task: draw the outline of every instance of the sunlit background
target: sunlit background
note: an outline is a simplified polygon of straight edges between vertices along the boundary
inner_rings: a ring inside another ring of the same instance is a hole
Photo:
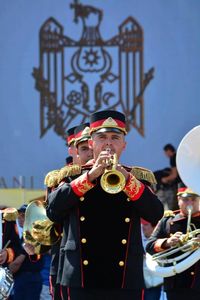
[[[163,147],[166,143],[171,143],[177,148],[184,135],[200,122],[200,35],[199,31],[200,25],[199,13],[200,9],[200,1],[196,0],[139,0],[82,0],[81,3],[93,6],[103,10],[103,18],[101,24],[101,36],[106,40],[117,34],[119,25],[130,15],[142,26],[144,33],[144,73],[154,66],[155,70],[154,78],[147,87],[144,94],[144,113],[145,135],[141,136],[136,129],[132,128],[127,137],[128,146],[122,158],[123,164],[141,166],[155,170],[163,168],[169,165],[168,159],[164,156]],[[64,26],[64,34],[72,39],[79,40],[82,23],[74,24],[74,13],[70,6],[71,0],[38,0],[34,1],[20,0],[0,1],[0,101],[1,105],[0,114],[1,145],[0,150],[0,167],[1,189],[3,185],[2,177],[7,187],[13,187],[13,177],[24,180],[25,187],[44,188],[44,175],[51,170],[61,168],[65,163],[65,157],[68,155],[64,140],[51,129],[40,139],[40,94],[35,88],[35,81],[32,75],[33,68],[39,66],[39,30],[43,23],[51,16]]]

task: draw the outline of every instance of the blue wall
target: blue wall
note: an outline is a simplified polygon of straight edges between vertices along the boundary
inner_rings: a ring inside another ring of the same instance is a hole
[[[199,34],[200,20],[199,16],[200,0],[108,0],[104,1],[96,0],[85,0],[81,3],[92,5],[103,10],[104,14],[101,26],[101,33],[104,39],[108,39],[116,34],[119,26],[129,15],[133,16],[144,29],[144,71],[150,70],[151,66],[155,67],[155,77],[147,87],[144,94],[145,112],[145,137],[141,136],[135,129],[131,130],[127,137],[128,144],[126,152],[123,156],[123,163],[130,165],[139,165],[154,170],[162,168],[168,165],[168,161],[162,150],[163,145],[170,142],[177,147],[185,134],[192,128],[200,123],[200,32]],[[71,1],[67,0],[28,0],[0,0],[0,85],[0,128],[1,132],[0,161],[0,176],[4,177],[10,186],[12,177],[22,175],[28,178],[33,175],[35,179],[35,187],[43,187],[43,179],[46,173],[50,170],[59,168],[63,166],[67,152],[64,141],[51,130],[40,140],[40,118],[39,93],[35,89],[35,82],[31,74],[34,67],[39,67],[39,30],[41,26],[49,17],[53,17],[65,27],[65,35],[77,39],[81,28],[72,22],[74,13],[69,7]]]

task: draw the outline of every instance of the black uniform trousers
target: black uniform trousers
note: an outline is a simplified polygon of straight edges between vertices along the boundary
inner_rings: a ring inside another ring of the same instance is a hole
[[[142,296],[143,292],[142,290],[138,290],[118,289],[101,289],[71,288],[67,288],[64,286],[62,286],[62,299],[65,300],[117,300],[142,300]]]

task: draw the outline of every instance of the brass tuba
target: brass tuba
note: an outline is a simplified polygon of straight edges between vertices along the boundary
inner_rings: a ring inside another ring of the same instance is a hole
[[[170,277],[184,271],[190,267],[197,262],[200,258],[200,243],[194,240],[195,237],[200,234],[200,229],[196,229],[191,223],[192,207],[188,206],[187,208],[188,212],[187,228],[186,233],[181,237],[181,241],[176,246],[151,256],[150,254],[146,253],[146,261],[147,267],[157,275],[164,277]],[[196,126],[185,135],[178,147],[176,159],[178,172],[183,182],[190,188],[199,195],[200,193],[200,153],[199,149],[200,143],[200,126]],[[176,257],[172,257],[172,255],[177,255]]]
[[[120,192],[124,189],[126,182],[124,175],[116,169],[118,162],[117,155],[118,154],[114,153],[113,158],[109,160],[110,166],[111,164],[111,169],[106,169],[101,177],[100,182],[102,189],[106,192],[111,194],[115,194]],[[110,151],[110,149],[108,149],[106,150]]]
[[[51,248],[51,246],[57,242],[60,237],[56,230],[53,222],[49,220],[47,216],[46,215],[45,202],[40,200],[37,200],[30,202],[27,207],[25,214],[25,220],[23,230],[23,236],[25,243],[32,245],[35,249],[35,254],[40,254],[47,251]]]

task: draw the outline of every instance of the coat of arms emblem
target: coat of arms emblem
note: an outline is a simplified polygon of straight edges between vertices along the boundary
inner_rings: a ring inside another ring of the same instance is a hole
[[[148,72],[144,73],[143,66],[143,30],[139,23],[132,17],[128,17],[120,26],[116,35],[106,40],[101,35],[100,28],[103,17],[103,11],[95,7],[87,5],[82,5],[78,0],[74,0],[70,8],[74,10],[74,23],[82,22],[82,32],[80,37],[77,41],[65,35],[63,26],[57,20],[52,17],[45,21],[41,27],[39,36],[40,40],[40,58],[39,67],[33,69],[33,75],[36,81],[36,88],[40,93],[40,120],[41,138],[51,128],[59,135],[64,138],[68,128],[87,121],[88,118],[91,113],[98,110],[109,109],[118,110],[122,112],[126,115],[128,123],[128,132],[133,127],[137,129],[140,134],[144,136],[144,101],[143,96],[145,88],[153,77],[154,70],[152,67]]]

